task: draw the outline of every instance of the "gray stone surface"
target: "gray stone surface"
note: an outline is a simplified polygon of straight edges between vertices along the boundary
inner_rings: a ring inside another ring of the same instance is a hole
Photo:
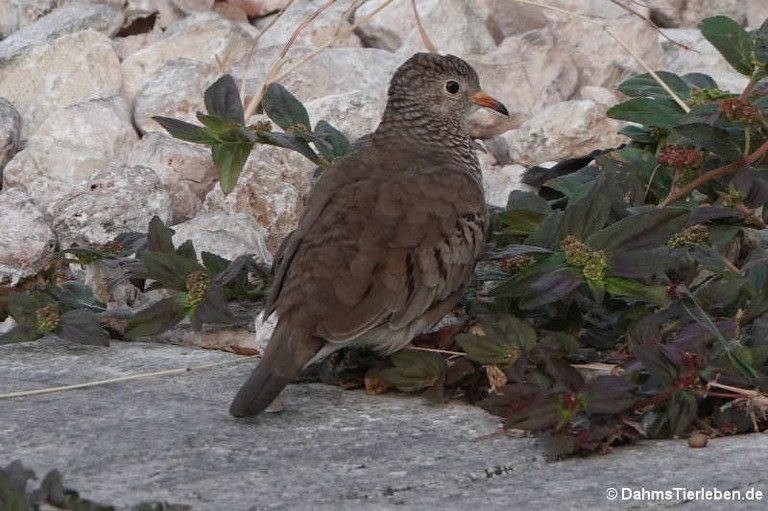
[[[45,395],[5,400],[0,405],[0,466],[18,458],[40,475],[55,467],[63,472],[66,484],[79,490],[82,496],[124,506],[148,499],[190,504],[197,510],[317,509],[321,510],[398,509],[637,509],[675,507],[685,509],[765,509],[765,502],[621,501],[621,489],[669,490],[673,488],[768,491],[768,477],[762,469],[768,436],[758,434],[712,440],[706,449],[689,449],[684,441],[645,442],[600,456],[548,463],[536,441],[495,436],[480,438],[496,430],[498,420],[466,405],[428,406],[421,398],[387,395],[374,397],[317,384],[288,386],[286,411],[246,421],[233,420],[226,412],[231,397],[253,363],[247,362],[236,365]],[[0,393],[88,381],[150,371],[230,360],[236,357],[222,352],[144,343],[115,343],[109,348],[78,346],[51,337],[35,342],[0,347]],[[609,487],[619,489],[619,501],[605,499]]]

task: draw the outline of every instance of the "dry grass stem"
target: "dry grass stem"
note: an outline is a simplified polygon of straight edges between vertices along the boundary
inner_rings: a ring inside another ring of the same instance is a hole
[[[161,376],[184,374],[190,372],[203,370],[243,363],[257,356],[240,357],[238,359],[187,367],[143,373],[77,384],[24,391],[13,392],[0,394],[0,400],[6,399],[39,395],[71,390],[93,387],[115,383]]]
[[[438,53],[437,49],[430,39],[422,23],[420,15],[419,15],[416,3],[416,0],[411,0],[411,3],[414,16],[419,32],[420,36],[425,47],[430,53]]]
[[[655,29],[658,33],[668,41],[682,49],[689,51],[696,51],[689,46],[679,42],[673,39],[668,36],[646,16],[638,12],[629,6],[624,4],[618,0],[608,0],[630,14],[635,16],[645,21],[650,26]],[[635,3],[644,7],[649,7],[646,5],[639,2],[632,1],[629,3]]]

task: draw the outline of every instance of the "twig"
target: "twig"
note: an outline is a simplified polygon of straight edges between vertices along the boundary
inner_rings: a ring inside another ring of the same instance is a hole
[[[255,111],[268,84],[274,81],[273,75],[279,71],[283,64],[287,53],[290,48],[295,42],[299,34],[321,14],[337,0],[328,0],[313,12],[308,15],[293,31],[286,42],[281,49],[273,63],[267,72],[265,78],[256,93],[252,98],[245,110],[245,119],[247,120]]]
[[[696,51],[689,46],[674,40],[668,36],[656,25],[649,18],[617,0],[608,0],[612,3],[629,13],[645,21],[650,26],[653,28],[669,42],[687,51]],[[648,5],[639,4],[646,8]]]
[[[462,352],[432,348],[421,347],[412,345],[408,345],[404,348],[410,350],[431,352],[444,354],[448,354],[454,356],[466,356],[466,353]]]
[[[184,374],[190,372],[243,363],[255,357],[255,356],[242,357],[238,359],[187,367],[124,376],[108,379],[63,386],[53,387],[0,394],[0,400],[21,397],[45,394],[98,386],[114,383],[135,380],[160,376]]]
[[[243,76],[241,81],[240,94],[241,98],[245,98],[245,88],[247,72],[249,66],[259,42],[264,33],[271,29],[287,10],[293,4],[294,0],[289,0],[287,4],[282,8],[279,11],[271,20],[267,25],[255,38],[245,63],[243,71]]]
[[[422,23],[420,15],[419,15],[416,3],[416,0],[411,0],[411,3],[415,20],[419,31],[420,36],[425,47],[430,53],[437,53],[437,49],[430,39]]]
[[[719,176],[728,174],[736,171],[755,162],[768,151],[768,141],[765,141],[757,150],[745,158],[730,163],[726,165],[710,171],[698,177],[677,192],[671,193],[657,206],[660,208],[665,207],[674,202],[684,197],[704,183]]]
[[[684,101],[658,76],[656,72],[649,67],[623,40],[610,30],[610,28],[601,22],[585,16],[557,7],[530,0],[513,0],[519,3],[536,6],[547,9],[569,16],[573,17],[585,22],[599,27],[603,30],[613,39],[649,73],[654,79],[672,98],[681,108],[686,113],[690,112],[690,109]]]

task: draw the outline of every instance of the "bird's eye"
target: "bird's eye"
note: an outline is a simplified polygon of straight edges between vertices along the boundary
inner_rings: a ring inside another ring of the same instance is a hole
[[[450,80],[446,82],[445,87],[446,91],[451,94],[455,94],[459,91],[460,87],[459,83],[453,80]]]

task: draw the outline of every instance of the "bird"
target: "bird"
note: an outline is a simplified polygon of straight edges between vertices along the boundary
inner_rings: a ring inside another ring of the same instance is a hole
[[[285,242],[275,263],[275,277],[264,311],[265,318],[277,312],[277,324],[261,359],[233,400],[229,412],[236,417],[254,416],[262,412],[303,369],[339,349],[350,345],[369,346],[383,355],[394,353],[431,327],[454,308],[474,273],[474,266],[482,254],[488,217],[479,163],[467,127],[467,116],[481,106],[509,116],[506,106],[481,90],[476,70],[458,56],[416,52],[393,73],[388,89],[386,106],[378,127],[348,154],[333,161],[313,186],[296,229]]]

